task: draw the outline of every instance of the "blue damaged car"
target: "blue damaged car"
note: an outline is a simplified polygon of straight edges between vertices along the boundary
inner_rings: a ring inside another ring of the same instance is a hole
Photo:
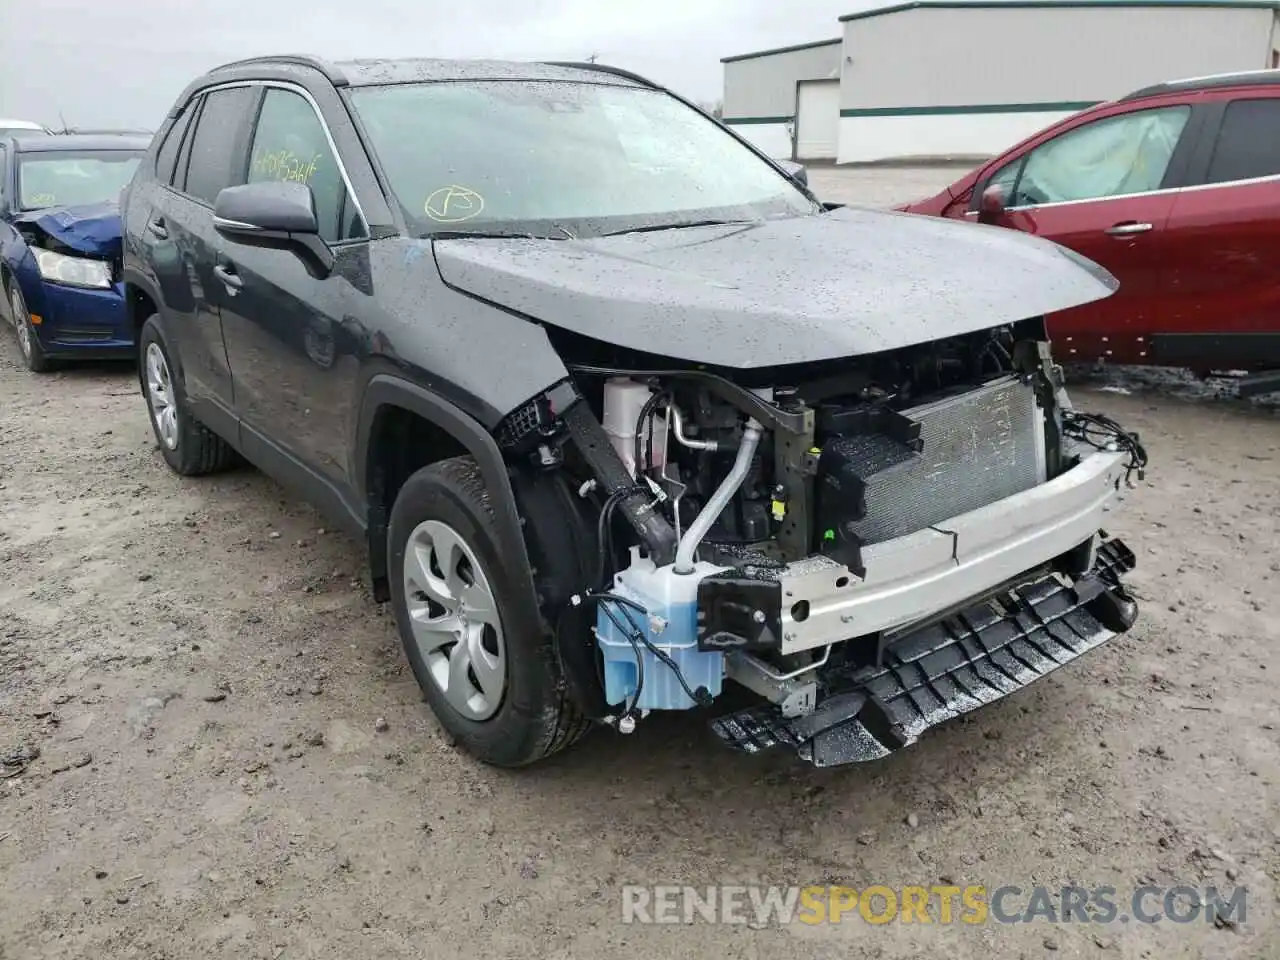
[[[121,278],[121,229],[119,199],[149,145],[149,137],[117,135],[20,135],[0,139],[0,285],[3,289],[3,312],[15,330],[22,359],[30,370],[42,373],[58,360],[134,356],[134,333],[126,315]]]

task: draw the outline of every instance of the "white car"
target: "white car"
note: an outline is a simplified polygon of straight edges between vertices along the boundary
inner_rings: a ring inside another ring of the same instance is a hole
[[[13,134],[30,133],[52,133],[40,124],[29,121],[14,119],[0,118],[0,137]]]

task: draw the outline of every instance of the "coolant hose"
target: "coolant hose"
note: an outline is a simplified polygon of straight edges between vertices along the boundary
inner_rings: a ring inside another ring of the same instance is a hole
[[[747,478],[762,434],[762,427],[755,419],[749,419],[743,433],[743,437],[732,469],[682,536],[677,547],[674,565],[674,573],[681,575],[693,574],[695,570],[695,557],[698,546]]]

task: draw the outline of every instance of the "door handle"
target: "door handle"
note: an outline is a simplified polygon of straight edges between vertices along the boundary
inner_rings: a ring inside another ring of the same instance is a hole
[[[168,232],[162,217],[157,217],[147,223],[147,230],[157,238],[164,239],[168,239]]]
[[[243,281],[235,272],[224,265],[218,264],[213,269],[215,276],[228,288],[228,292],[233,296],[243,285]]]
[[[1145,233],[1151,231],[1154,226],[1150,223],[1130,221],[1116,224],[1108,228],[1104,231],[1107,235],[1121,237],[1130,236]]]

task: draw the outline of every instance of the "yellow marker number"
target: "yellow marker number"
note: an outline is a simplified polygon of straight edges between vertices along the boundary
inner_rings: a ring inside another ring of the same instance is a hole
[[[315,173],[321,158],[319,153],[307,160],[286,149],[258,153],[251,164],[251,173],[256,181],[261,179],[300,183],[308,186]]]
[[[435,190],[425,201],[424,208],[426,215],[436,222],[447,223],[456,223],[469,220],[479,215],[484,210],[484,199],[473,190],[456,185],[452,185]]]

